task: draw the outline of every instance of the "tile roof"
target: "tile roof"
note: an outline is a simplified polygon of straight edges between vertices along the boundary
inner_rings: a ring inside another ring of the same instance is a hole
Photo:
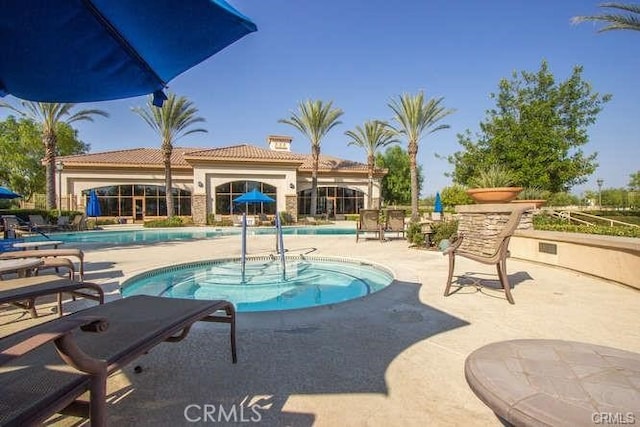
[[[63,164],[88,166],[92,165],[129,166],[163,166],[162,150],[158,148],[136,148],[132,149],[93,153],[58,157],[57,159],[63,161]],[[173,147],[171,159],[172,166],[181,167],[191,167],[184,158],[184,153],[198,149],[191,147]]]
[[[297,164],[300,171],[312,171],[312,158],[310,154],[300,154],[287,151],[279,151],[262,148],[248,144],[242,144],[233,146],[206,149],[190,147],[174,147],[172,153],[172,167],[192,168],[188,160],[219,161],[240,161]],[[163,167],[162,152],[160,148],[136,148],[130,149],[57,157],[66,165],[85,166],[94,166],[101,165],[113,167]],[[319,171],[334,172],[340,171],[367,172],[366,164],[320,154]]]

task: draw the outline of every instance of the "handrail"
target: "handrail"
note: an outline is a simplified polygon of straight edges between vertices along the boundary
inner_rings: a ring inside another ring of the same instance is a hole
[[[608,218],[606,218],[590,214],[585,213],[581,211],[571,211],[569,212],[573,212],[574,215],[577,214],[602,221],[609,222],[612,227],[614,223],[622,225],[636,227],[640,227],[639,225],[625,222]]]

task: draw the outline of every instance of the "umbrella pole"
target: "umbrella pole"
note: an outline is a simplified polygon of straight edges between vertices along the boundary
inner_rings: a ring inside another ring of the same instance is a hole
[[[246,212],[243,212],[242,221],[242,231],[241,235],[242,240],[241,245],[241,278],[243,284],[245,281],[246,256],[246,231],[247,226],[246,219]]]

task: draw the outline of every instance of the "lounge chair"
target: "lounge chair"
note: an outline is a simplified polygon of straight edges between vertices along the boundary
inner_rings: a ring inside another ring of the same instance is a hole
[[[35,307],[36,298],[57,294],[58,313],[60,317],[63,313],[62,306],[62,293],[68,293],[74,297],[82,297],[96,301],[101,305],[104,301],[104,293],[101,287],[97,284],[86,282],[77,282],[66,278],[62,278],[47,276],[39,276],[35,277],[28,277],[0,281],[0,304],[11,304],[28,311],[32,318],[37,318],[38,314]]]
[[[359,213],[359,218],[356,225],[356,242],[358,242],[360,234],[368,233],[372,233],[376,235],[381,242],[384,239],[383,226],[380,222],[379,216],[381,212],[377,209],[361,209]]]
[[[508,251],[508,247],[510,239],[519,224],[521,216],[526,209],[517,209],[512,211],[508,220],[501,231],[494,237],[489,246],[493,248],[492,253],[484,253],[474,252],[469,245],[465,245],[465,238],[469,237],[472,241],[474,236],[460,234],[452,245],[443,251],[443,255],[449,255],[449,269],[447,282],[444,293],[445,297],[450,295],[450,288],[451,288],[456,255],[464,257],[482,263],[487,264],[496,265],[498,276],[505,293],[507,299],[511,305],[515,303],[510,290],[510,285],[506,270],[506,259],[509,255]],[[479,238],[486,242],[486,235]]]
[[[386,222],[384,230],[385,236],[389,233],[397,233],[397,237],[401,237],[401,234],[404,239],[405,233],[405,211],[397,209],[387,209]]]
[[[28,223],[26,223],[14,215],[3,215],[2,218],[4,233],[4,238],[15,238],[29,233],[31,229]]]
[[[43,249],[33,250],[15,251],[0,253],[0,259],[38,258],[61,257],[76,257],[79,261],[79,276],[81,281],[84,280],[84,254],[82,250],[75,248],[60,248],[56,249]]]
[[[63,215],[58,217],[56,225],[59,230],[64,231],[68,231],[72,230],[72,229],[69,216],[65,215]]]
[[[29,215],[29,219],[32,230],[43,231],[41,232],[53,231],[58,231],[58,226],[49,223],[45,221],[42,215]]]
[[[307,225],[318,225],[318,223],[315,217],[311,216],[307,216],[306,218],[305,216],[304,223]]]
[[[243,223],[242,220],[242,215],[232,215],[232,218],[233,226],[236,226],[241,227]]]
[[[105,426],[107,413],[106,396],[106,377],[149,351],[163,341],[176,342],[186,338],[193,323],[200,321],[229,323],[232,361],[237,363],[235,335],[235,309],[228,301],[212,301],[166,298],[140,295],[113,301],[68,315],[0,339],[0,418],[0,425],[31,425],[41,423],[55,413],[71,413],[90,417],[92,427]],[[82,403],[77,400],[86,390],[90,390],[90,403]],[[175,362],[167,359],[165,369],[176,369]]]
[[[69,226],[69,230],[76,231],[82,231],[87,229],[87,218],[86,214],[79,214],[75,215],[71,222]]]

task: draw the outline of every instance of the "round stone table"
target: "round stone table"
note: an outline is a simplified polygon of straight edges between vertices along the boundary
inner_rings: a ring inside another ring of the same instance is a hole
[[[515,426],[570,426],[640,424],[640,354],[613,348],[577,342],[557,340],[530,339],[496,342],[477,349],[468,356],[465,363],[465,375],[469,385],[476,395],[504,421]]]

